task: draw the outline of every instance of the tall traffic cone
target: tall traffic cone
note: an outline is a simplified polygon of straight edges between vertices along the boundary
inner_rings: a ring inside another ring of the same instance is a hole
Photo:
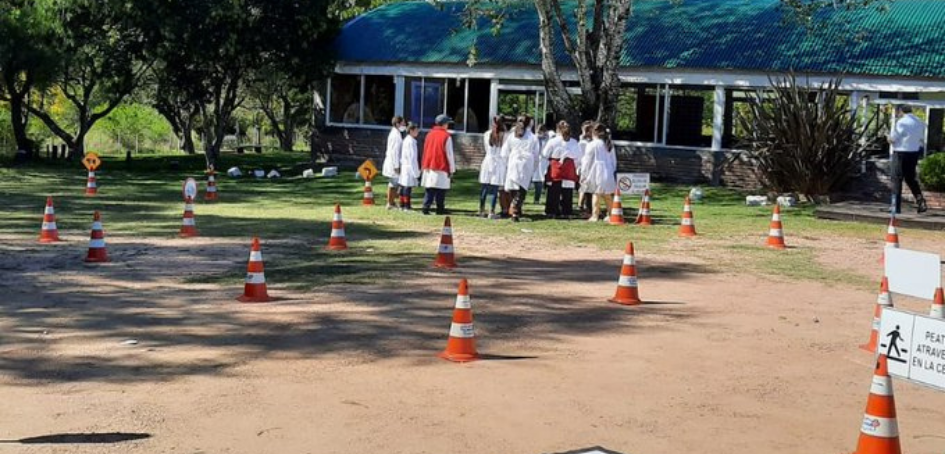
[[[886,249],[891,248],[899,248],[899,238],[897,228],[897,222],[895,214],[891,214],[889,223],[887,229],[885,240],[885,244],[882,256],[881,255],[880,263],[884,263],[885,257]]]
[[[207,179],[205,196],[204,201],[216,201],[218,197],[216,184],[215,179],[215,170],[209,170]]]
[[[641,204],[639,212],[635,222],[635,224],[639,225],[648,226],[652,225],[652,220],[650,210],[650,193],[649,189],[646,189],[641,200]]]
[[[198,236],[198,232],[196,228],[193,207],[193,201],[191,196],[187,196],[185,200],[185,205],[180,232],[180,237],[194,237]]]
[[[888,280],[885,275],[882,279],[880,291],[875,305],[870,337],[867,343],[859,347],[874,354],[877,348],[882,312],[884,308],[893,308],[893,301],[889,292]]]
[[[445,350],[437,355],[441,358],[455,362],[469,362],[479,359],[475,344],[475,333],[467,279],[462,279],[460,282],[455,304],[448,342]]]
[[[438,249],[437,255],[434,263],[434,267],[443,268],[453,268],[457,267],[455,260],[452,236],[451,220],[449,216],[446,216],[442,232],[441,239]]]
[[[861,424],[859,438],[856,451],[852,454],[901,454],[901,450],[892,381],[889,375],[886,355],[880,353],[878,357],[866,408],[863,420]]]
[[[264,272],[264,265],[259,238],[254,236],[252,243],[245,281],[244,290],[244,294],[236,299],[241,302],[266,302],[271,300],[267,292],[267,287]]]
[[[679,231],[679,235],[685,237],[692,237],[697,235],[695,228],[690,199],[687,195],[684,204],[684,208]]]
[[[766,245],[770,248],[779,249],[785,249],[786,247],[784,241],[783,229],[781,221],[780,210],[780,205],[775,204]]]
[[[374,198],[372,183],[370,180],[366,180],[365,185],[363,191],[363,196],[362,205],[367,206],[375,205]]]
[[[625,305],[635,305],[642,304],[638,291],[638,284],[635,263],[634,247],[632,242],[629,242],[626,248],[617,288],[615,296],[607,301]]]
[[[87,196],[95,196],[97,193],[97,181],[94,169],[88,171],[87,184],[85,194]]]
[[[109,261],[107,254],[104,236],[104,231],[101,222],[100,212],[95,210],[93,217],[93,222],[90,235],[90,240],[88,252],[85,262],[93,262],[100,263]]]
[[[344,222],[342,218],[342,214],[340,204],[336,204],[333,217],[330,238],[326,249],[331,250],[347,250],[347,246],[345,234]]]
[[[60,240],[56,223],[55,213],[52,196],[47,198],[39,240],[39,242],[44,243],[58,242]]]
[[[943,287],[938,287],[935,292],[934,297],[933,303],[931,307],[930,313],[930,317],[941,319],[945,319],[945,295],[943,295]]]
[[[622,206],[620,191],[619,186],[615,191],[610,211],[610,215],[609,222],[612,225],[623,225],[626,223],[624,218],[624,214]]]

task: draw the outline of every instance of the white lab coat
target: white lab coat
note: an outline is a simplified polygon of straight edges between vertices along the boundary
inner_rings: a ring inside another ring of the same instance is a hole
[[[502,154],[508,156],[508,163],[506,179],[504,185],[506,191],[513,191],[521,189],[528,189],[531,185],[532,177],[538,165],[540,152],[537,139],[534,135],[527,132],[520,138],[515,136],[514,131],[508,134],[509,138],[503,146]]]
[[[385,158],[382,167],[382,175],[396,181],[399,175],[396,170],[400,167],[403,138],[400,131],[396,128],[392,128],[388,137]]]
[[[534,182],[544,182],[547,171],[550,164],[547,156],[540,154],[538,165],[533,175],[532,180]],[[542,150],[546,145],[550,139],[538,139],[539,149]]]
[[[605,142],[599,139],[595,139],[588,144],[585,151],[584,162],[587,166],[581,165],[584,171],[582,180],[584,187],[583,192],[594,194],[610,194],[615,192],[616,188],[616,181],[615,177],[617,161],[615,153],[612,149],[608,150]]]
[[[402,150],[400,156],[400,174],[398,182],[400,186],[409,187],[414,187],[418,185],[418,180],[421,174],[418,159],[418,147],[416,139],[408,134],[406,138],[404,138]]]
[[[502,146],[490,146],[491,131],[487,131],[483,136],[483,147],[485,151],[485,156],[481,164],[479,179],[480,184],[500,186],[504,185],[506,170],[506,160],[502,158],[501,152]]]
[[[911,113],[904,115],[896,121],[894,128],[890,136],[892,140],[892,150],[896,152],[918,152],[924,142],[926,126],[924,122]]]

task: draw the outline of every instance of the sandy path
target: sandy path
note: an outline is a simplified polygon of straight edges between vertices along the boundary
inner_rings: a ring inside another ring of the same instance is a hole
[[[458,273],[427,270],[394,284],[358,288],[326,287],[314,294],[274,293],[284,297],[277,305],[239,305],[231,300],[240,290],[205,284],[181,285],[181,269],[209,270],[244,262],[246,245],[212,240],[109,239],[116,262],[99,268],[76,264],[82,253],[81,239],[44,249],[23,238],[4,238],[0,272],[21,277],[17,285],[4,285],[0,319],[0,440],[51,434],[114,431],[151,434],[149,439],[118,444],[0,445],[0,453],[483,453],[540,454],[600,445],[623,454],[849,452],[854,448],[872,373],[870,355],[855,348],[867,338],[874,295],[837,285],[770,283],[751,277],[709,273],[700,262],[681,256],[652,257],[639,250],[642,297],[657,304],[629,309],[604,302],[612,293],[621,254],[576,247],[551,256],[529,238],[516,245],[502,245],[498,257],[484,258],[499,245],[456,233],[463,275],[470,278],[480,351],[495,359],[465,365],[449,364],[432,356],[444,346]],[[941,454],[945,444],[945,394],[896,381],[896,393],[904,453]]]

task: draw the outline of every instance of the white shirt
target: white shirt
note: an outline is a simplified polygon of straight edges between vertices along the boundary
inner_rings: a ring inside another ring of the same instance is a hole
[[[388,137],[387,144],[384,163],[383,161],[382,172],[383,176],[393,179],[395,179],[399,176],[396,169],[400,168],[401,153],[403,142],[403,138],[400,131],[396,127],[391,130]]]
[[[924,142],[926,126],[921,120],[911,113],[904,115],[898,119],[890,136],[893,151],[898,152],[918,152]]]

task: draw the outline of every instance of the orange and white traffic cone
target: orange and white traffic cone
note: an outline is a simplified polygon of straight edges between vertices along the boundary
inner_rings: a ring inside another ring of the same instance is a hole
[[[766,245],[770,248],[779,249],[786,249],[784,238],[783,230],[780,213],[780,205],[775,204]]]
[[[624,218],[624,214],[622,206],[620,191],[619,186],[615,191],[610,211],[610,215],[609,222],[612,225],[623,225],[626,223]]]
[[[635,262],[634,247],[632,242],[629,242],[626,248],[617,288],[615,296],[607,301],[624,305],[635,305],[642,304],[638,291],[638,283]]]
[[[650,192],[648,188],[644,192],[641,202],[640,210],[636,219],[635,224],[639,225],[648,226],[652,225],[652,220],[650,210]]]
[[[891,248],[899,248],[899,238],[897,228],[897,221],[894,214],[891,214],[889,223],[887,229],[887,233],[886,233],[884,250],[879,263],[884,263],[886,249]]]
[[[938,287],[935,292],[934,297],[933,303],[931,307],[930,313],[930,317],[940,319],[945,319],[945,294],[943,294],[943,287]]]
[[[856,451],[852,454],[901,454],[901,450],[892,381],[888,371],[887,359],[886,355],[880,354],[877,360],[864,417],[860,429],[860,433]]]
[[[39,240],[40,243],[45,243],[57,242],[61,240],[59,239],[52,196],[47,198]]]
[[[336,204],[333,217],[330,238],[326,249],[331,250],[346,250],[348,247],[346,241],[344,224],[340,204]]]
[[[372,183],[370,180],[366,180],[363,192],[363,196],[362,205],[366,206],[370,206],[375,205],[374,198]]]
[[[97,181],[96,176],[94,170],[89,170],[88,174],[87,183],[85,194],[87,196],[95,196],[97,193]]]
[[[452,235],[451,221],[449,216],[446,216],[442,232],[441,239],[438,249],[437,255],[434,263],[434,267],[441,268],[453,268],[457,267],[455,260],[454,249]]]
[[[877,349],[882,312],[884,308],[893,308],[893,301],[890,294],[888,284],[888,280],[885,275],[882,279],[880,291],[875,305],[870,337],[867,343],[859,347],[862,349],[870,352],[875,353]]]
[[[185,200],[185,207],[182,219],[182,223],[180,231],[180,237],[194,237],[198,236],[198,232],[196,228],[193,207],[193,201],[191,196],[187,196]]]
[[[455,304],[448,342],[445,350],[437,355],[441,358],[455,362],[469,362],[479,359],[475,343],[475,333],[467,279],[461,279]]]
[[[236,299],[241,302],[266,302],[272,300],[268,294],[264,271],[264,265],[259,238],[254,236],[252,243],[245,281],[244,290],[244,294]]]
[[[107,254],[104,236],[104,232],[99,211],[95,211],[93,217],[93,222],[90,235],[90,240],[88,252],[85,262],[100,263],[109,261]]]
[[[218,197],[216,184],[215,179],[215,171],[211,170],[206,173],[208,173],[205,196],[205,201],[216,201]]]
[[[684,204],[684,208],[679,231],[679,235],[683,237],[693,237],[697,235],[695,228],[690,199],[687,195]]]

